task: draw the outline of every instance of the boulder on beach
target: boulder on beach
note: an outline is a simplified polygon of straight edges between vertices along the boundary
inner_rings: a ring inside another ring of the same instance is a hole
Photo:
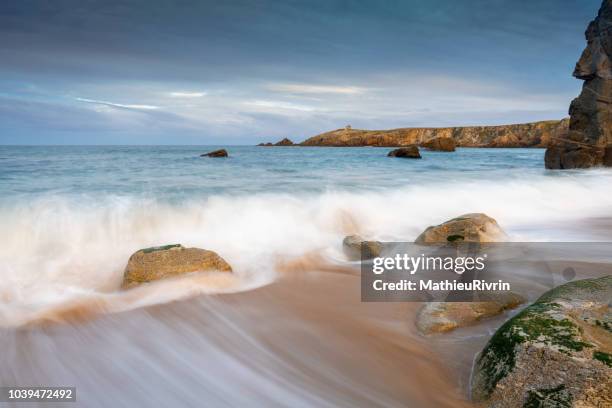
[[[349,260],[371,259],[380,256],[382,249],[382,243],[377,241],[367,241],[358,235],[351,235],[345,237],[343,241],[343,251]],[[363,249],[363,255],[361,254]]]
[[[579,96],[572,101],[569,110],[570,115],[569,132],[561,138],[553,140],[545,155],[545,167],[549,169],[561,169],[584,168],[595,166],[612,166],[612,151],[609,147],[612,143],[612,29],[612,0],[603,0],[598,16],[589,24],[585,33],[587,45],[576,65],[573,76],[584,81],[582,91]]]
[[[294,144],[291,140],[287,138],[284,138],[278,142],[273,145],[275,146],[294,146]]]
[[[472,302],[430,302],[425,304],[420,310],[417,316],[416,325],[420,332],[424,334],[444,333],[455,329],[461,327],[472,325],[483,319],[501,314],[505,310],[512,309],[525,302],[525,298],[518,294],[511,292],[488,292],[476,294],[478,301]]]
[[[399,148],[392,151],[388,153],[388,157],[411,158],[416,159],[420,159],[421,157],[418,146],[414,145],[410,145],[408,146]]]
[[[228,152],[224,149],[221,149],[213,151],[200,155],[200,157],[228,157]]]
[[[428,244],[460,242],[500,242],[506,239],[506,235],[494,219],[482,213],[470,213],[454,218],[439,225],[429,227],[416,239],[415,243],[420,244]]]
[[[193,272],[215,271],[222,272],[232,272],[231,266],[221,257],[215,252],[198,248],[186,248],[179,244],[142,249],[134,253],[129,259],[124,272],[124,276],[122,288],[130,288],[142,283],[154,281]]]
[[[581,280],[567,283],[545,293],[535,302],[499,328],[476,359],[472,379],[472,397],[476,401],[490,407],[607,407],[612,406],[612,311],[609,306],[612,295],[612,275],[600,278]]]
[[[437,137],[422,143],[421,146],[429,150],[436,151],[451,152],[455,152],[456,144],[454,139],[450,137]]]

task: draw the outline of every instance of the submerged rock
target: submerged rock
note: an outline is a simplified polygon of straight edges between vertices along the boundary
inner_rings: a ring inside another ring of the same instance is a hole
[[[505,233],[493,218],[481,213],[470,213],[454,218],[439,225],[429,227],[414,241],[418,244],[429,244],[455,242],[498,242],[503,241],[506,237]]]
[[[424,142],[421,146],[430,150],[437,151],[454,152],[456,147],[455,139],[448,137],[437,137]]]
[[[612,296],[612,274],[603,278],[574,281],[558,287],[544,294],[534,303],[500,327],[476,359],[472,381],[472,398],[491,407],[596,407],[612,406],[612,312],[609,307]]]
[[[572,101],[569,111],[570,115],[569,132],[560,140],[556,140],[547,150],[545,156],[545,167],[549,169],[560,169],[583,168],[602,165],[607,166],[612,166],[612,151],[609,147],[612,143],[612,0],[603,0],[602,5],[595,20],[591,21],[585,33],[587,45],[576,65],[573,75],[585,81],[580,95]]]
[[[420,159],[421,157],[418,146],[414,145],[410,145],[408,146],[396,149],[388,153],[388,157],[394,157],[407,158]]]
[[[291,140],[287,138],[283,138],[282,140],[274,144],[274,146],[293,146],[294,144]]]
[[[145,282],[153,281],[188,273],[206,271],[232,272],[231,266],[215,252],[197,248],[186,248],[179,244],[148,248],[137,251],[130,257],[124,272],[124,276],[122,288],[129,288]]]
[[[380,256],[383,244],[377,241],[367,241],[358,235],[351,235],[345,237],[343,241],[343,251],[349,260],[371,259]],[[364,252],[362,258],[362,248]]]
[[[228,152],[224,149],[221,149],[213,151],[200,155],[200,157],[228,157]]]
[[[420,332],[424,334],[428,334],[448,332],[457,328],[472,325],[483,319],[501,314],[505,310],[512,309],[525,302],[525,300],[522,296],[512,292],[496,292],[494,293],[481,293],[476,296],[483,301],[467,302],[430,302],[425,304],[418,313],[416,324]]]

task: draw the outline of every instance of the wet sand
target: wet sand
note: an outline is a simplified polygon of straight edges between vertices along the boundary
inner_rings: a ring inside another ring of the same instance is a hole
[[[375,406],[454,407],[467,406],[463,391],[431,349],[427,340],[416,333],[413,317],[419,305],[415,303],[360,303],[359,277],[354,269],[327,267],[315,256],[281,265],[282,275],[274,284],[246,292],[222,295],[201,295],[196,298],[83,320],[75,310],[64,315],[68,322],[32,326],[19,329],[2,329],[0,342],[4,349],[0,359],[0,382],[4,385],[51,385],[76,386],[78,406],[238,406]]]

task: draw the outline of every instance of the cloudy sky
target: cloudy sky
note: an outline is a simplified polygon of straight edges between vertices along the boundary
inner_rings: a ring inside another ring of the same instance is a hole
[[[570,76],[585,43],[583,34],[588,22],[595,16],[601,0],[278,0],[53,0],[4,0],[0,2],[0,144],[250,144],[288,137],[297,140],[351,123],[354,128],[380,128],[512,123],[565,117],[570,100],[578,94],[582,82]]]

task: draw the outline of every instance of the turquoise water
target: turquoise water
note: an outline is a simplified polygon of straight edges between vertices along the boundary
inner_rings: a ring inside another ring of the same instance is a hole
[[[83,296],[115,290],[120,284],[128,257],[139,248],[177,243],[216,251],[231,264],[236,276],[249,287],[267,284],[277,277],[279,263],[314,253],[331,262],[344,262],[341,243],[345,235],[357,233],[367,238],[394,241],[412,241],[426,228],[466,213],[483,212],[495,219],[514,241],[584,241],[609,239],[599,226],[612,215],[612,172],[608,169],[556,172],[543,169],[543,149],[458,149],[456,153],[424,152],[421,160],[387,158],[387,148],[293,148],[228,147],[230,158],[202,158],[198,156],[219,146],[66,147],[0,147],[0,228],[4,237],[0,250],[0,300],[0,320],[40,310]]]
[[[423,151],[421,160],[386,158],[389,148],[334,148],[316,147],[270,148],[238,146],[229,148],[230,158],[202,158],[198,155],[222,146],[197,147],[191,146],[72,146],[16,147],[0,146],[0,195],[3,200],[11,200],[20,195],[35,196],[45,194],[76,195],[112,195],[147,196],[170,201],[221,194],[296,193],[319,193],[329,190],[368,191],[431,183],[445,183],[451,181],[491,180],[532,177],[558,177],[543,170],[543,149],[459,149],[454,154]]]

